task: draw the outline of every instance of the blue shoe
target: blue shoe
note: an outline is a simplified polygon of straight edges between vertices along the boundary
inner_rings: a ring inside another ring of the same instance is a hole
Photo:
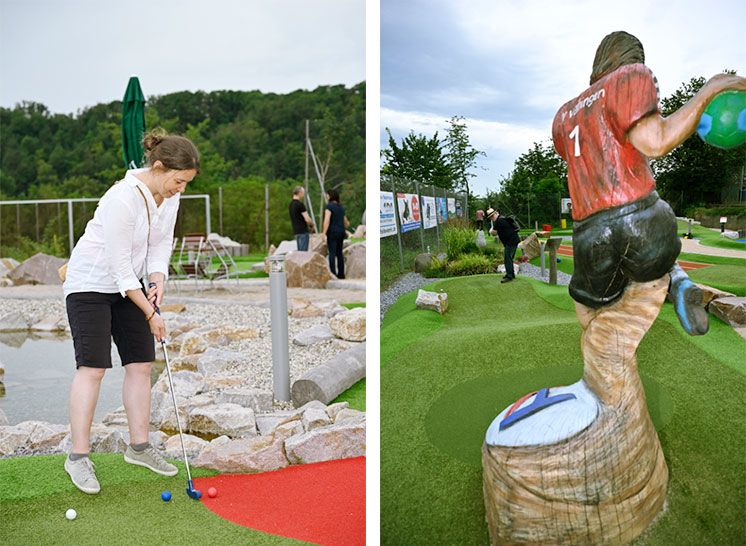
[[[674,303],[674,307],[679,320],[685,331],[690,335],[702,335],[708,332],[709,326],[709,317],[704,305],[704,295],[701,289],[687,277],[680,280],[672,282],[669,291]]]

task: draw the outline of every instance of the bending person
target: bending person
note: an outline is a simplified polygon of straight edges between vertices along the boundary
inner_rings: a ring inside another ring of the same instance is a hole
[[[125,372],[123,396],[131,441],[124,455],[125,462],[146,467],[157,473],[170,476],[177,474],[177,468],[166,461],[149,443],[151,391],[150,379],[152,362],[155,358],[154,339],[161,340],[167,335],[164,321],[154,310],[162,301],[172,246],[174,227],[179,206],[179,196],[199,171],[199,155],[193,143],[186,138],[153,131],[142,140],[149,167],[127,171],[124,179],[113,185],[100,200],[94,215],[72,252],[63,289],[74,345],[77,370],[71,385],[69,407],[72,449],[64,465],[75,486],[85,493],[94,494],[101,490],[89,454],[89,436],[101,382],[106,370],[111,367],[111,339],[116,344]],[[146,293],[141,279],[146,276],[155,286]]]
[[[658,197],[649,159],[664,156],[694,133],[705,106],[716,94],[729,89],[746,90],[746,79],[722,73],[711,78],[693,98],[669,117],[661,117],[657,82],[653,74],[644,64],[644,50],[638,39],[625,32],[614,32],[603,39],[596,52],[589,88],[560,108],[553,121],[553,141],[558,152],[568,164],[568,180],[574,223],[574,272],[569,289],[573,299],[593,309],[615,302],[620,297],[629,282],[649,282],[670,273],[670,291],[680,323],[690,335],[704,334],[708,329],[708,317],[703,305],[702,292],[675,263],[681,248],[675,215],[669,205]]]

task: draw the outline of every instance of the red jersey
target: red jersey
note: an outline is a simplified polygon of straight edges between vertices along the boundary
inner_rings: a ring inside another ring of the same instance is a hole
[[[626,134],[640,119],[658,111],[658,95],[657,82],[651,71],[643,63],[623,66],[599,80],[577,97],[561,107],[554,119],[552,133],[555,149],[568,164],[568,183],[572,206],[572,215],[575,220],[580,220],[598,211],[626,204],[648,195],[656,186],[647,156],[640,153],[628,140]]]

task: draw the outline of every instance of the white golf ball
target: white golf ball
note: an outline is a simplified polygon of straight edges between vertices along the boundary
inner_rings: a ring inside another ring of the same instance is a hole
[[[73,509],[71,508],[66,511],[65,516],[67,519],[72,521],[73,520],[77,517],[77,512]]]

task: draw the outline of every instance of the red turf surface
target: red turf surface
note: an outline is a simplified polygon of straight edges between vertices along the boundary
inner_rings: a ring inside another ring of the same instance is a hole
[[[318,463],[292,466],[281,470],[256,474],[227,474],[194,480],[195,487],[203,492],[202,502],[214,513],[232,522],[268,533],[329,546],[353,546],[365,544],[365,457],[359,457]],[[207,497],[208,487],[215,487],[219,493],[215,499]]]

